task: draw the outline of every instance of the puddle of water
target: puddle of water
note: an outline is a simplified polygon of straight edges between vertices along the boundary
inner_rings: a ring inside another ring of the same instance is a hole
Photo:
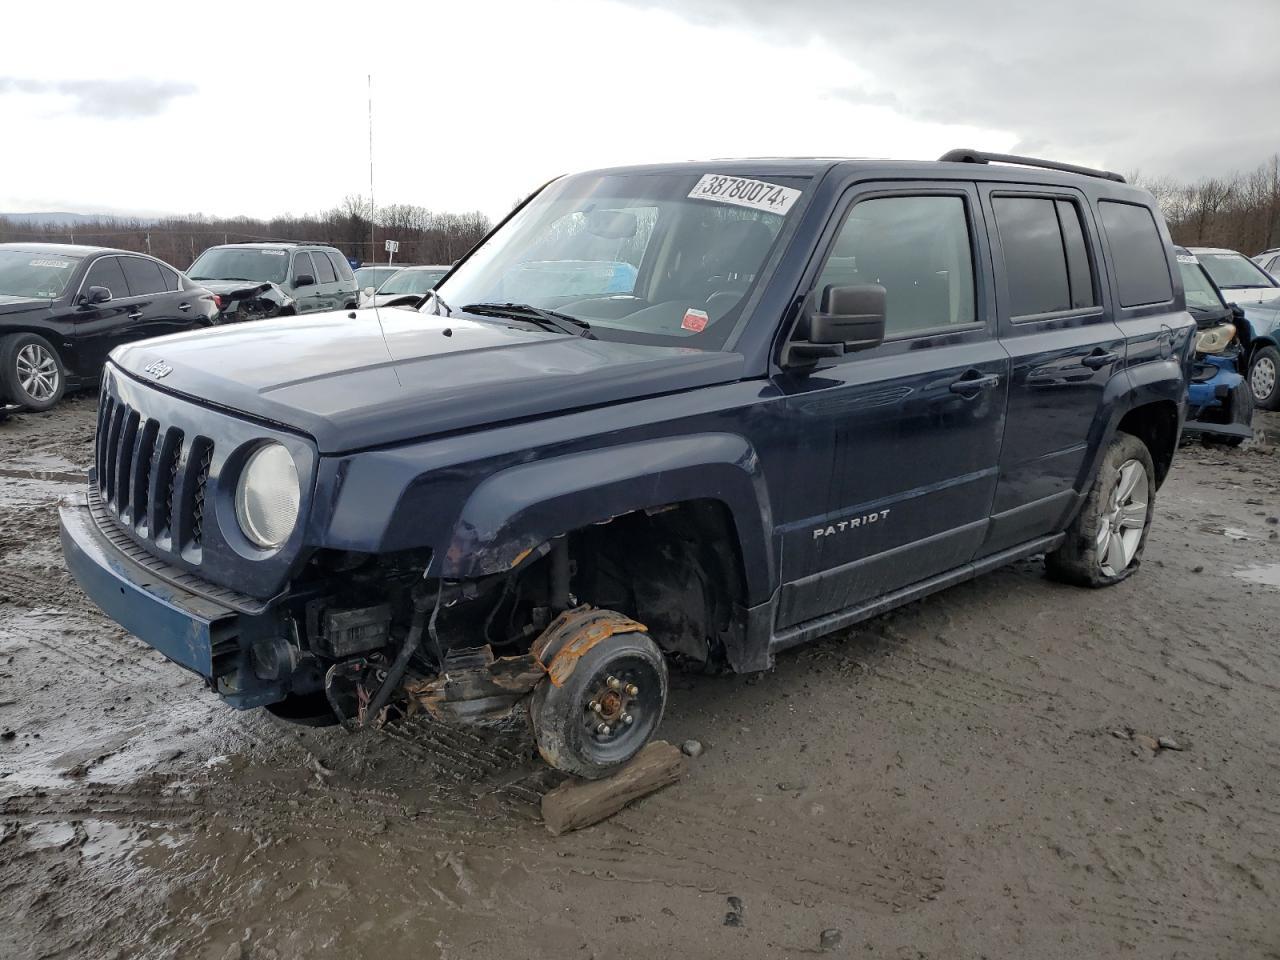
[[[40,822],[31,827],[26,836],[26,842],[32,849],[45,849],[62,847],[76,840],[76,833],[73,825],[65,822]]]
[[[17,468],[10,466],[0,466],[0,478],[7,479],[28,480],[79,484],[85,482],[85,472],[44,469],[37,469]]]
[[[1234,572],[1232,576],[1251,582],[1280,588],[1280,563],[1276,563],[1242,569]]]

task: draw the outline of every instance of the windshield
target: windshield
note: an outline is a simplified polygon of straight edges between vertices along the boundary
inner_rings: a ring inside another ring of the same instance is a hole
[[[1187,309],[1219,310],[1226,306],[1195,257],[1188,255],[1179,255],[1177,259],[1185,291]]]
[[[569,177],[552,184],[518,212],[462,264],[438,289],[445,301],[457,307],[482,303],[518,303],[556,311],[587,322],[599,338],[715,349],[724,344],[741,313],[787,216],[809,180],[802,177],[741,178],[729,176],[667,173]]]
[[[79,258],[17,250],[0,250],[0,296],[39,299],[54,299],[62,295],[78,263]]]
[[[368,287],[376,288],[390,277],[401,271],[400,267],[363,267],[356,270],[354,274],[358,288],[362,290]]]
[[[1274,281],[1254,263],[1238,253],[1212,254],[1197,254],[1197,258],[1218,286],[1223,289],[1236,289],[1252,287],[1272,287],[1276,285]]]
[[[411,294],[422,295],[426,293],[446,274],[447,270],[429,270],[407,269],[398,272],[382,284],[376,292],[380,295],[396,295]]]
[[[241,248],[236,247],[215,247],[204,251],[191,267],[187,275],[194,280],[242,280],[282,284],[286,279],[289,259],[287,251],[282,249]]]

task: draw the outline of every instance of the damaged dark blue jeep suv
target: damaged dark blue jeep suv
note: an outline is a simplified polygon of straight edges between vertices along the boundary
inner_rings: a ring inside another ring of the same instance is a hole
[[[955,150],[934,163],[789,159],[674,164],[595,171],[552,181],[508,217],[414,308],[348,310],[161,338],[116,349],[104,375],[95,462],[84,497],[62,507],[62,540],[69,569],[105,613],[173,660],[199,674],[230,705],[366,728],[409,709],[460,722],[484,722],[527,706],[540,752],[556,768],[599,778],[631,758],[658,728],[668,694],[668,664],[758,672],[780,651],[1021,558],[1044,554],[1050,575],[1082,586],[1110,586],[1135,572],[1184,420],[1194,331],[1165,225],[1151,197],[1114,174],[1020,157]]]

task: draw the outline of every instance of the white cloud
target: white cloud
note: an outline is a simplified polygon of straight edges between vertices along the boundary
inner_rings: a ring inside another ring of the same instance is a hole
[[[723,156],[780,155],[872,155],[929,159],[957,144],[1008,150],[1019,137],[1013,132],[908,117],[870,75],[822,40],[791,37],[777,42],[744,26],[694,25],[671,12],[583,0],[346,6],[279,7],[237,1],[219,5],[216,16],[167,3],[133,2],[125,9],[73,2],[59,5],[78,36],[93,37],[93,49],[129,51],[113,61],[132,67],[150,87],[113,75],[116,90],[178,91],[131,116],[104,117],[104,110],[71,112],[54,98],[0,89],[0,127],[21,149],[7,153],[0,210],[103,207],[230,215],[317,211],[369,186],[365,75],[373,73],[376,194],[380,202],[418,203],[437,210],[479,209],[499,217],[519,198],[555,175],[598,166]],[[21,43],[6,49],[5,75],[52,83],[46,45]],[[56,79],[92,99],[83,82],[102,80],[102,59],[90,56],[58,58]],[[21,7],[5,12],[10,36],[40,36],[44,14]]]

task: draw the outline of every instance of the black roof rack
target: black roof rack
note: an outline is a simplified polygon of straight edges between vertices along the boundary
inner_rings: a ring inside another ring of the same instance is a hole
[[[951,150],[940,157],[938,161],[988,164],[994,162],[1027,166],[1054,170],[1109,180],[1120,183],[1127,183],[1125,177],[1118,173],[1075,165],[1029,157],[979,151],[961,148]]]

